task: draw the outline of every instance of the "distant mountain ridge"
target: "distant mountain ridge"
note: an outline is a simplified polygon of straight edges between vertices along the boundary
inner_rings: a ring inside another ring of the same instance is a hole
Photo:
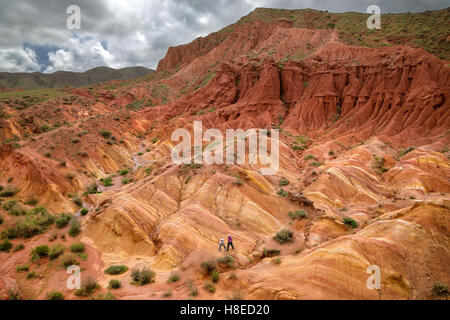
[[[56,88],[67,86],[80,87],[100,82],[104,82],[112,80],[127,80],[141,77],[154,72],[154,70],[139,66],[135,67],[130,67],[119,69],[115,69],[103,66],[105,67],[97,67],[82,73],[62,71],[58,71],[50,74],[46,74],[38,72],[32,73],[16,73],[0,72],[0,87],[11,89],[22,89],[29,90],[33,89]]]

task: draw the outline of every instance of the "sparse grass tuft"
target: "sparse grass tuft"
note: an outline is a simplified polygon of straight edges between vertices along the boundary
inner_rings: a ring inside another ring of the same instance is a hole
[[[137,269],[133,269],[131,273],[131,277],[133,280],[135,284],[144,285],[155,282],[155,272],[149,269],[144,267],[142,270]]]
[[[61,255],[62,255],[65,249],[63,245],[58,243],[56,244],[50,248],[49,255],[50,259],[53,260],[57,258]]]
[[[214,284],[210,283],[205,283],[204,288],[204,289],[210,293],[215,293],[215,288]]]
[[[440,283],[434,283],[431,291],[433,295],[438,296],[448,296],[449,294],[448,288],[447,284],[438,282]]]
[[[7,239],[6,239],[1,243],[0,244],[0,252],[9,252],[12,247],[12,243]]]
[[[73,243],[70,247],[70,251],[74,253],[80,253],[84,252],[85,248],[85,244],[80,242],[76,243]]]
[[[343,220],[344,224],[349,227],[353,228],[357,228],[358,227],[358,223],[352,218],[348,217],[344,217]]]
[[[266,257],[270,257],[277,256],[281,254],[281,251],[277,249],[268,249],[264,248],[263,251],[263,256]]]
[[[173,274],[169,277],[168,282],[170,283],[174,283],[179,281],[180,280],[180,276],[177,274]]]
[[[119,289],[121,286],[121,281],[116,279],[111,279],[109,282],[109,288],[112,289]]]
[[[49,249],[48,245],[42,245],[35,247],[32,251],[31,256],[32,254],[32,260],[38,260],[49,255],[50,247]]]
[[[213,270],[211,273],[211,280],[213,283],[217,283],[219,280],[220,276],[220,272],[216,270]]]
[[[289,212],[289,216],[292,220],[296,220],[307,219],[307,212],[304,210],[298,210],[294,212]]]
[[[128,267],[124,265],[113,265],[109,267],[105,270],[106,275],[107,274],[114,275],[122,274],[128,271]]]
[[[64,295],[60,292],[56,291],[52,291],[52,292],[47,293],[47,300],[64,300]]]
[[[76,258],[75,254],[71,253],[66,253],[62,255],[60,259],[62,266],[64,266],[66,268],[73,265],[77,265],[78,263],[77,259]]]
[[[232,256],[227,255],[222,257],[221,257],[217,259],[217,263],[222,266],[225,266],[231,268],[233,267],[234,260]]]
[[[212,260],[207,260],[209,261],[203,261],[201,264],[201,266],[204,271],[207,275],[210,275],[216,268],[216,262]]]
[[[279,180],[279,186],[281,187],[289,185],[289,181],[283,178]]]
[[[81,226],[80,222],[79,222],[74,218],[72,218],[70,224],[69,232],[68,232],[71,237],[75,237],[79,235],[81,232]]]
[[[20,265],[16,266],[16,272],[28,272],[29,270],[29,265],[27,264],[22,264],[24,265]]]
[[[280,231],[274,236],[274,241],[275,239],[278,243],[283,244],[289,242],[293,242],[293,237],[294,233],[293,232],[289,230],[284,229]]]
[[[84,279],[82,283],[81,288],[75,291],[75,295],[81,297],[85,297],[91,295],[99,286],[97,282],[93,277],[89,276],[88,277]]]
[[[63,213],[60,217],[55,220],[55,221],[57,228],[61,229],[66,227],[67,226],[69,222],[72,217],[71,215],[65,214]]]

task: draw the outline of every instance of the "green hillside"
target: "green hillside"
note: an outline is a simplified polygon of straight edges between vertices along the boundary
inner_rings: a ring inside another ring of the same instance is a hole
[[[250,21],[261,20],[267,22],[279,19],[291,21],[296,28],[323,29],[330,28],[337,29],[342,40],[348,45],[375,47],[397,45],[405,45],[421,47],[442,59],[450,60],[450,36],[449,32],[450,8],[434,11],[428,11],[421,13],[382,14],[382,30],[368,30],[366,24],[369,14],[351,12],[343,13],[334,13],[309,9],[295,10],[258,8],[238,21],[237,25],[243,24]]]
[[[141,77],[153,72],[153,70],[142,67],[132,67],[120,69],[115,69],[107,67],[98,67],[82,73],[59,71],[51,74],[35,73],[0,73],[0,86],[8,88],[20,88],[28,90],[32,90],[58,88],[66,86],[80,87],[100,82],[103,82],[113,80],[127,80]]]

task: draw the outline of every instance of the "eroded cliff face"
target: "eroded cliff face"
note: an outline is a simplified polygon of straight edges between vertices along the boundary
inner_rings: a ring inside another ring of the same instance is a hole
[[[66,108],[61,117],[72,124],[25,139],[39,123],[43,106],[32,107],[30,114],[37,117],[19,127],[20,114],[6,106],[8,125],[1,125],[1,138],[21,137],[19,149],[7,144],[0,149],[0,184],[16,186],[18,201],[34,197],[55,214],[79,212],[72,198],[80,197],[89,214],[78,218],[82,223],[82,232],[76,239],[87,243],[94,259],[89,270],[105,288],[111,277],[103,273],[105,266],[122,263],[130,268],[146,265],[157,272],[156,282],[149,291],[129,284],[129,271],[121,276],[123,287],[115,294],[119,298],[155,298],[152,294],[172,290],[174,298],[186,298],[192,286],[166,284],[167,277],[174,271],[200,287],[207,279],[199,267],[202,261],[224,257],[217,250],[219,239],[231,233],[237,250],[225,253],[233,258],[232,268],[221,266],[221,277],[214,296],[201,289],[199,297],[207,299],[226,298],[238,290],[244,297],[262,299],[428,299],[433,283],[449,281],[449,256],[450,130],[450,76],[448,64],[421,49],[402,46],[375,48],[345,46],[336,30],[295,28],[289,21],[279,20],[267,22],[257,20],[241,24],[186,45],[169,49],[156,74],[141,82],[122,85],[110,92],[101,86],[71,92],[81,100]],[[280,169],[275,175],[261,176],[258,165],[174,165],[171,160],[172,132],[183,127],[192,133],[194,121],[201,121],[204,129],[280,129]],[[0,268],[1,281],[9,286],[13,278],[27,281],[15,275],[13,265],[25,259],[24,254],[4,253],[8,263]],[[381,290],[368,290],[366,269],[372,265],[380,266]],[[292,243],[280,244],[272,238],[282,228],[293,231]],[[30,248],[49,239],[48,232],[25,241]],[[46,109],[55,112],[65,106],[64,101],[53,100]],[[306,216],[299,220],[288,214],[304,209]],[[57,285],[44,277],[31,284],[36,288],[47,282]],[[351,217],[356,223],[353,228],[343,221]],[[5,225],[10,226],[16,221],[8,216]],[[110,176],[112,185],[103,183]],[[32,296],[43,297],[44,291]],[[64,292],[72,299],[74,293]]]

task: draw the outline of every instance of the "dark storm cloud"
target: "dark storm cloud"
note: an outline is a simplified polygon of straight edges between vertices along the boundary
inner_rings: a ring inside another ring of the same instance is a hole
[[[100,65],[119,67],[141,65],[154,68],[170,46],[188,43],[197,37],[206,35],[234,22],[257,7],[290,8],[310,8],[337,12],[352,11],[364,12],[369,5],[374,4],[379,5],[384,13],[393,12],[413,12],[446,8],[449,0],[340,0],[177,0],[101,0],[97,1],[83,0],[0,0],[0,71],[33,71],[44,70],[49,73],[58,70],[67,70],[82,71]],[[74,32],[66,29],[66,10],[69,5],[78,5],[81,9],[81,30]]]

